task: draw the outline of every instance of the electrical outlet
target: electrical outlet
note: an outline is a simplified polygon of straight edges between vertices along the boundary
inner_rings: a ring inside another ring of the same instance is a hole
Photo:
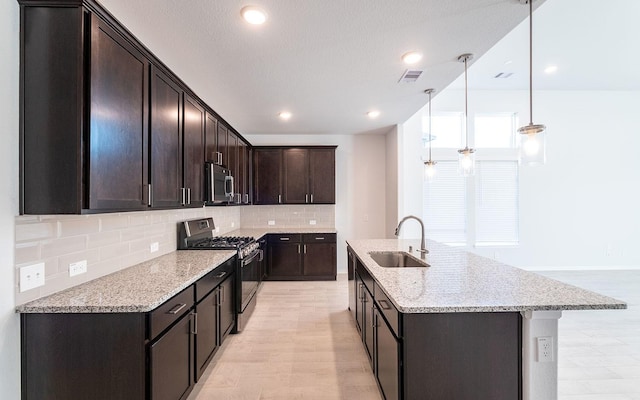
[[[310,220],[309,223],[311,225],[316,225],[316,220]]]
[[[219,227],[215,227],[215,231],[216,233],[220,233],[220,228]]]
[[[153,253],[158,251],[159,249],[159,244],[158,242],[154,242],[150,244],[150,252]]]
[[[45,284],[45,263],[39,263],[20,268],[20,280],[19,284],[20,288],[20,292],[22,292],[41,286]]]
[[[234,228],[235,226],[235,222],[231,222],[231,227]]]
[[[87,272],[87,260],[82,260],[77,262],[71,263],[69,265],[69,276],[72,277],[77,275],[82,274]]]
[[[268,225],[271,226],[275,225],[275,220],[268,220]]]
[[[537,337],[537,362],[553,362],[553,337]]]

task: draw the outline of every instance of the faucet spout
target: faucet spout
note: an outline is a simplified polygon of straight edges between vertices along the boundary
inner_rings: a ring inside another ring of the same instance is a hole
[[[400,232],[401,228],[401,227],[405,221],[409,219],[413,219],[417,220],[420,224],[421,228],[421,249],[420,247],[421,258],[424,258],[428,251],[426,248],[425,241],[425,232],[424,225],[423,221],[419,218],[413,215],[411,215],[404,217],[398,224],[397,228],[395,230],[395,236],[398,236]]]

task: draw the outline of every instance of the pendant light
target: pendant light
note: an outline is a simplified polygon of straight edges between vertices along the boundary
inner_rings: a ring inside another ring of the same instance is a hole
[[[475,166],[475,149],[469,148],[468,143],[469,134],[468,125],[468,91],[467,68],[467,62],[474,56],[471,54],[463,54],[458,57],[458,61],[464,63],[465,69],[464,73],[465,79],[465,148],[458,150],[459,156],[458,173],[463,176],[466,177],[473,175]]]
[[[529,103],[530,121],[528,125],[519,128],[517,132],[521,134],[521,142],[519,154],[521,163],[529,165],[543,165],[546,160],[546,142],[545,133],[546,129],[545,125],[533,123],[532,106],[532,75],[533,77],[532,33],[533,21],[532,23],[533,0],[521,0],[522,4],[529,4],[529,70],[530,74],[529,85]]]
[[[429,105],[428,111],[429,125],[428,125],[429,159],[424,162],[425,170],[424,169],[425,176],[426,181],[432,181],[436,173],[436,169],[435,166],[438,162],[432,160],[432,143],[433,139],[432,132],[432,120],[431,103],[432,95],[435,91],[435,89],[431,88],[423,91],[428,94],[429,98],[428,106]]]

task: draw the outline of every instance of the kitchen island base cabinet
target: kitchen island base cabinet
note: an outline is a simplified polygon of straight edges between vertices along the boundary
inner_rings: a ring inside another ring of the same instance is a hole
[[[351,302],[355,307],[355,325],[359,332],[381,392],[386,400],[397,399],[515,400],[522,399],[522,318],[519,312],[451,313],[400,313],[383,290],[350,249],[347,256],[353,257],[351,262],[354,268],[353,280],[348,283],[355,286],[351,294],[355,299]]]

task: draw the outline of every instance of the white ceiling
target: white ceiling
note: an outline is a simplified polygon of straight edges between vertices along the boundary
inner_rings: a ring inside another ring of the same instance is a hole
[[[483,54],[528,16],[528,7],[515,0],[348,0],[189,0],[99,0],[102,4],[216,111],[242,134],[278,133],[285,134],[350,134],[366,132],[386,132],[391,126],[405,121],[427,102],[423,89],[431,87],[441,91],[461,74],[464,66],[456,60],[461,53]],[[549,49],[550,57],[561,66],[555,79],[574,85],[590,80],[591,74],[576,76],[577,67],[594,61],[589,49],[597,43],[610,50],[606,58],[597,56],[596,73],[616,76],[619,87],[638,77],[619,73],[628,51],[636,47],[627,41],[604,39],[602,33],[614,29],[619,38],[639,38],[633,21],[639,16],[637,0],[538,0],[533,4],[541,9],[533,15],[535,25],[546,19],[544,32],[534,31],[535,46]],[[492,50],[500,61],[478,60],[478,74],[488,76],[508,59],[513,61],[510,67],[517,70],[510,84],[526,87],[520,67],[527,67],[527,26],[523,25],[507,44],[500,43]],[[418,65],[409,67],[427,70],[415,84],[401,84],[397,82],[407,67],[401,63],[402,53],[416,49],[426,55]],[[270,16],[262,27],[248,26],[240,17],[240,9],[247,4],[260,5]],[[286,109],[294,115],[288,122],[279,121],[277,113]],[[580,3],[599,10],[595,16],[576,8]],[[366,117],[366,111],[380,109],[381,116],[373,121]],[[474,84],[480,87],[496,79],[477,79]],[[536,78],[535,87],[552,87]],[[565,60],[578,60],[578,66]],[[551,51],[560,42],[560,50]],[[520,57],[512,56],[519,49]]]

